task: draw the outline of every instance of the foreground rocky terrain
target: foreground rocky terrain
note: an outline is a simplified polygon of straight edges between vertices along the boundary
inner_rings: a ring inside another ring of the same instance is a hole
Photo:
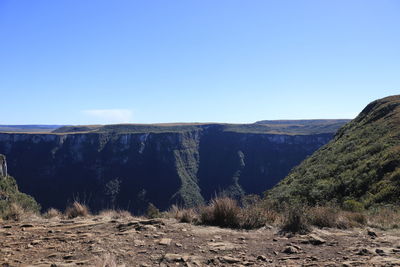
[[[387,231],[360,229],[345,230],[333,229],[315,229],[309,235],[280,235],[275,227],[265,227],[259,230],[243,231],[180,223],[173,219],[148,219],[125,216],[110,215],[94,216],[69,220],[57,218],[49,219],[38,218],[34,220],[15,222],[5,221],[0,223],[0,266],[142,266],[296,266],[400,266],[400,230]]]

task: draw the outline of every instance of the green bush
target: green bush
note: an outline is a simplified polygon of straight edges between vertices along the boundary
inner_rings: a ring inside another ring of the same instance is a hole
[[[343,209],[347,211],[356,212],[361,212],[365,209],[363,204],[362,203],[352,199],[351,199],[343,202]]]
[[[150,203],[149,202],[146,213],[146,217],[151,218],[157,218],[161,217],[161,215],[160,211],[154,204]]]
[[[40,212],[40,205],[30,196],[19,191],[17,184],[14,178],[10,176],[5,177],[0,177],[0,217],[4,218],[9,216],[8,215],[12,210],[16,210],[15,206],[20,208],[19,209],[25,212],[36,213]]]

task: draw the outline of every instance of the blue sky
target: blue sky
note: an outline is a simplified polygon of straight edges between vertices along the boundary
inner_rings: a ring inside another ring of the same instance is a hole
[[[26,1],[0,0],[0,124],[85,124],[126,122],[137,123],[176,122],[253,122],[259,120],[272,119],[354,118],[369,101],[386,96],[400,93],[400,1],[337,0],[333,1],[291,0],[170,0],[114,1],[88,0]]]

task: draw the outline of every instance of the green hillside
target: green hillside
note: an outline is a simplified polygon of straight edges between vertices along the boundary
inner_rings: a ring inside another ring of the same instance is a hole
[[[400,95],[396,95],[377,100],[371,103],[352,121],[348,123],[339,130],[332,141],[320,149],[291,171],[288,176],[272,189],[266,192],[266,197],[279,203],[298,201],[312,205],[333,201],[347,206],[360,203],[366,207],[380,203],[391,203],[396,204],[400,203]]]
[[[19,191],[17,184],[14,178],[8,175],[4,176],[0,175],[0,218],[7,218],[14,213],[12,204],[15,204],[23,210],[31,212],[39,212],[40,208],[39,204],[30,196]],[[0,159],[5,160],[4,156],[0,154]]]

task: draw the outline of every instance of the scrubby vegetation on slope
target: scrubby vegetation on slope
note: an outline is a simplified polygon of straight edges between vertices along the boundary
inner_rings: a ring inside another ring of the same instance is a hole
[[[379,204],[399,204],[400,198],[400,95],[385,98],[372,102],[360,113],[358,117],[339,130],[334,139],[328,144],[316,152],[297,167],[283,180],[274,188],[265,193],[267,198],[277,203],[288,202],[299,202],[313,205],[330,202],[338,203],[348,210],[361,210]]]
[[[30,196],[19,191],[17,184],[14,178],[10,176],[0,177],[0,218],[7,219],[18,219],[19,214],[26,212],[30,212],[34,213],[39,212],[40,208],[39,204]]]

